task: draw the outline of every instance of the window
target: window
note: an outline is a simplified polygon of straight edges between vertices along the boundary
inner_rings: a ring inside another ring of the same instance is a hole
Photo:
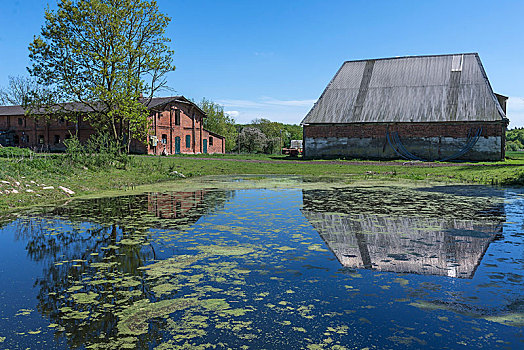
[[[191,141],[191,137],[190,135],[186,135],[186,148],[190,148],[191,147],[190,145]]]
[[[213,144],[213,137],[210,136],[209,139],[209,146],[212,146]]]
[[[167,136],[166,134],[162,134],[161,138],[161,142],[164,144],[167,144]]]
[[[180,125],[180,111],[181,110],[177,109],[175,111],[175,125]]]
[[[54,142],[55,144],[59,144],[60,142],[60,135],[54,135]]]
[[[23,125],[23,119],[22,118],[18,118],[18,125]]]
[[[38,143],[40,144],[44,144],[44,137],[43,135],[39,135]]]

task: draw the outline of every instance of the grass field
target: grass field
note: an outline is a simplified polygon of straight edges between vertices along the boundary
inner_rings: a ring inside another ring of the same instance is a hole
[[[83,195],[115,190],[124,191],[143,184],[151,184],[180,179],[182,174],[186,177],[210,175],[257,174],[285,174],[318,176],[335,175],[345,176],[348,180],[375,179],[405,179],[417,181],[424,180],[448,182],[462,182],[495,185],[508,185],[519,186],[524,185],[524,152],[508,152],[506,161],[502,162],[467,164],[425,164],[403,161],[387,162],[344,160],[332,161],[304,161],[280,155],[206,155],[206,159],[198,159],[204,156],[175,156],[169,157],[147,156],[130,156],[125,164],[117,161],[107,161],[103,166],[94,166],[74,161],[65,154],[50,154],[30,156],[26,154],[0,155],[0,210],[5,211],[36,204],[41,205]],[[65,193],[67,189],[72,190],[74,194]]]

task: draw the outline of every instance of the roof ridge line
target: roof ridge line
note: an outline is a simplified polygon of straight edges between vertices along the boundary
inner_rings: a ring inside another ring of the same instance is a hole
[[[371,60],[375,61],[386,60],[403,59],[408,58],[418,58],[439,57],[443,57],[459,55],[473,55],[478,56],[478,52],[468,52],[466,53],[457,53],[443,54],[421,55],[414,55],[396,56],[392,57],[372,58],[364,59],[350,60],[346,60],[343,64],[347,63],[360,62],[371,61]]]

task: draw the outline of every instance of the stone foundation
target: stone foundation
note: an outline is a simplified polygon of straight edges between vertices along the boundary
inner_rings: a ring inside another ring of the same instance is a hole
[[[394,147],[399,151],[399,146],[393,139],[392,135],[397,134],[402,144],[409,153],[424,160],[440,160],[455,155],[469,143],[468,135],[474,135],[480,131],[480,136],[474,146],[455,160],[487,161],[495,161],[504,159],[505,133],[506,126],[502,123],[435,123],[369,124],[326,125],[304,125],[304,155],[308,158],[353,158],[376,159],[401,159],[402,155],[395,151]],[[390,138],[389,142],[387,136],[389,132]]]

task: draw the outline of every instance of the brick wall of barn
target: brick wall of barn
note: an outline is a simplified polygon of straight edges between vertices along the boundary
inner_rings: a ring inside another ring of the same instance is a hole
[[[164,111],[157,111],[152,114],[152,124],[149,133],[150,136],[156,136],[158,141],[155,146],[150,137],[146,153],[160,155],[165,148],[167,154],[178,154],[224,153],[224,137],[214,137],[206,130],[202,127],[203,114],[191,105],[178,104],[170,108],[166,107]]]
[[[337,157],[379,159],[397,159],[402,158],[398,153],[399,149],[392,136],[396,134],[407,151],[420,158],[428,160],[438,160],[454,155],[466,146],[468,142],[468,135],[475,135],[480,129],[480,136],[474,146],[458,159],[475,161],[504,159],[505,136],[506,126],[503,122],[458,122],[454,123],[366,123],[344,124],[313,124],[304,126],[304,153],[306,158],[333,158]],[[389,132],[390,138],[389,142],[387,136]]]
[[[207,153],[210,154],[219,153],[217,154],[225,153],[225,139],[224,137],[210,132],[204,129],[204,137],[207,138],[208,142]]]
[[[2,143],[6,146],[26,147],[41,151],[46,151],[57,152],[65,150],[64,140],[76,134],[77,134],[81,142],[85,142],[94,132],[93,128],[87,123],[79,119],[76,121],[67,121],[62,118],[55,120],[36,120],[32,117],[19,115],[13,116],[4,116],[0,117],[0,130],[7,131]]]
[[[207,143],[207,153],[224,153],[225,138],[210,132],[202,128],[203,113],[190,104],[176,103],[173,107],[167,106],[162,111],[155,111],[151,113],[151,127],[149,131],[149,136],[157,136],[156,144],[148,137],[147,143],[135,139],[131,141],[130,149],[132,153],[160,155],[165,149],[168,154],[182,153],[187,154],[195,154],[204,153],[205,143]],[[11,116],[0,116],[0,145],[6,146],[25,147],[44,152],[60,152],[65,151],[64,140],[73,135],[77,135],[82,143],[86,142],[95,131],[91,125],[80,118],[75,121],[68,121],[61,118],[54,120],[37,120],[33,117],[21,115],[13,115]],[[177,153],[177,137],[179,141],[179,148]]]
[[[177,154],[175,153],[187,154],[202,153],[201,135],[202,133],[202,121],[203,115],[191,105],[178,104],[170,109],[168,105],[163,111],[157,111],[152,113],[152,122],[149,134],[151,136],[156,136],[158,141],[155,145],[149,138],[148,154],[154,154],[161,155],[164,149],[169,154]]]

